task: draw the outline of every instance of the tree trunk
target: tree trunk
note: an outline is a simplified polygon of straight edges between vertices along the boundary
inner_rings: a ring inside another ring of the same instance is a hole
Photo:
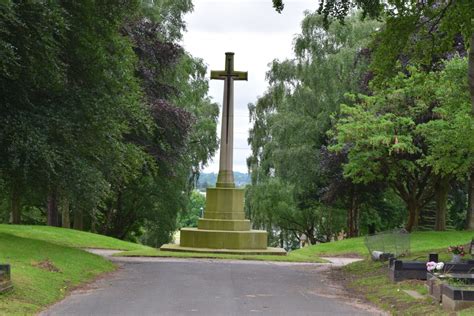
[[[410,232],[415,228],[418,226],[419,210],[420,207],[416,201],[412,200],[407,203],[408,213],[409,211],[409,216],[408,221],[405,228],[409,232]]]
[[[466,229],[473,230],[474,228],[474,172],[472,172],[470,176],[470,179],[468,183],[468,205],[467,214]]]
[[[442,177],[436,185],[435,191],[436,211],[436,216],[435,225],[434,229],[438,231],[444,231],[446,228],[446,223],[447,205],[449,186],[449,179],[446,177]]]
[[[474,115],[474,31],[471,35],[470,45],[468,61],[468,82],[471,99],[471,113],[473,117]]]
[[[77,230],[83,230],[83,213],[81,208],[80,207],[76,207],[75,209],[74,207],[74,217],[73,228]]]
[[[14,224],[21,224],[21,196],[19,188],[19,187],[16,183],[12,186],[11,199],[11,223]]]
[[[91,214],[91,226],[90,228],[92,233],[98,233],[97,228],[97,224],[96,211],[93,207]]]
[[[52,226],[59,226],[59,216],[57,198],[57,192],[56,188],[52,188],[54,189],[51,189],[48,195],[47,217],[47,225]]]
[[[350,201],[348,209],[347,216],[348,237],[356,237],[357,235],[357,206],[354,187],[352,184],[350,194]]]
[[[314,231],[310,230],[307,230],[306,233],[307,237],[307,241],[309,245],[315,245],[317,242],[315,234],[314,236]]]
[[[471,35],[470,47],[469,51],[468,64],[468,81],[471,99],[471,115],[474,120],[474,31]],[[467,221],[466,225],[468,229],[474,229],[474,169],[471,173],[468,188],[468,200]],[[473,19],[471,24],[474,23]]]
[[[357,198],[355,198],[356,201],[354,205],[354,211],[353,209],[354,215],[353,214],[354,219],[354,237],[358,237],[359,235],[359,205],[357,201]]]
[[[62,222],[62,227],[66,228],[70,228],[70,217],[69,200],[66,198],[62,198],[61,208]]]
[[[348,233],[348,237],[354,237],[353,217],[353,209],[352,205],[348,208],[347,217],[347,224],[348,230],[347,228]]]

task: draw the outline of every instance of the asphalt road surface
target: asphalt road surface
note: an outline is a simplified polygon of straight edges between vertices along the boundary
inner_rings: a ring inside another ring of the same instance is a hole
[[[207,260],[139,259],[131,259],[118,263],[122,266],[118,271],[89,285],[85,288],[76,291],[62,301],[40,315],[207,315],[368,315],[380,314],[378,312],[351,300],[342,289],[328,283],[324,275],[328,266],[318,265],[288,264]]]

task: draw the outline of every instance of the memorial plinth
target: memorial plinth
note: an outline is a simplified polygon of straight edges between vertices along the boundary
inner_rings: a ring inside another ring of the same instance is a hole
[[[198,228],[182,228],[180,232],[180,244],[167,244],[162,246],[161,250],[172,251],[203,252],[237,254],[249,254],[258,255],[262,254],[285,255],[286,253],[284,249],[267,247],[267,232],[259,230],[252,230],[250,220],[245,219],[244,204],[244,190],[239,188],[219,187],[207,189],[206,200],[206,207],[202,218],[198,219]]]
[[[217,79],[224,80],[224,96],[220,145],[220,157],[219,172],[216,187],[207,189],[205,211],[203,217],[199,219],[197,228],[182,228],[180,232],[180,245],[170,244],[164,245],[159,249],[169,251],[206,252],[222,253],[287,255],[284,249],[267,247],[267,231],[252,230],[250,220],[245,219],[244,204],[244,189],[235,188],[233,172],[233,80],[247,80],[247,72],[233,71],[233,53],[226,53],[225,71],[211,71],[211,79]]]

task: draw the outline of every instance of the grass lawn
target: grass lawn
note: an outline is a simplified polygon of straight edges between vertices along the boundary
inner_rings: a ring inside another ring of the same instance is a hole
[[[447,253],[446,248],[451,245],[465,244],[469,243],[474,236],[474,231],[451,231],[441,232],[427,231],[425,232],[413,232],[410,237],[411,241],[411,251],[415,256],[420,252],[427,253],[431,250],[438,250],[442,249],[443,253]],[[300,254],[312,254],[318,256],[339,256],[356,255],[364,257],[369,255],[367,249],[364,244],[364,237],[358,237],[330,243],[319,244],[294,251]]]
[[[92,248],[127,249],[147,249],[147,247],[130,243],[99,235],[72,230],[52,227],[36,226],[0,225],[0,263],[7,263],[11,264],[12,279],[14,287],[12,291],[0,294],[0,315],[30,315],[35,314],[44,309],[49,305],[63,298],[68,291],[95,278],[102,273],[115,270],[115,266],[109,261],[98,256],[86,252],[76,247]]]
[[[163,251],[156,249],[145,249],[147,250],[128,251],[115,254],[115,256],[124,256],[147,257],[166,257],[189,258],[207,258],[222,259],[245,260],[270,261],[289,262],[312,262],[316,263],[327,262],[327,261],[311,254],[302,254],[295,251],[289,253],[285,256],[277,255],[247,255],[225,254],[204,253],[186,252]]]
[[[46,226],[20,225],[14,225],[0,224],[0,233],[5,233],[20,237],[29,238],[37,240],[41,240],[64,246],[79,248],[96,248],[109,249],[130,250],[151,249],[151,248],[143,245],[132,243],[101,235],[69,229]]]

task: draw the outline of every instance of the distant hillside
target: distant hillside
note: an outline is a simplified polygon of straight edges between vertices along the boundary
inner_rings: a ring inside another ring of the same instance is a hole
[[[217,178],[217,173],[201,173],[199,177],[198,183],[197,186],[198,189],[204,189],[208,187],[211,187],[215,186]],[[243,187],[250,183],[251,182],[249,173],[234,172],[234,180],[237,187]]]

